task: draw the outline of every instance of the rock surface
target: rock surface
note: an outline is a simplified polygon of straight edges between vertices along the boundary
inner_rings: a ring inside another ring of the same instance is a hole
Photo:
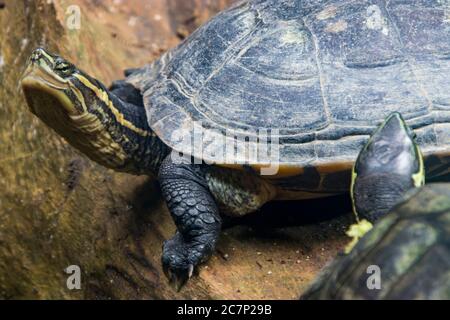
[[[217,252],[181,292],[177,293],[170,288],[161,270],[160,258],[162,242],[173,234],[174,226],[160,195],[157,183],[148,178],[116,173],[94,164],[76,152],[27,110],[18,83],[28,57],[35,47],[42,46],[60,53],[106,84],[122,76],[122,70],[149,62],[177,43],[219,10],[230,4],[232,0],[106,0],[102,1],[68,0],[0,0],[0,298],[67,299],[91,298],[114,299],[241,299],[295,299],[322,267],[346,242],[343,232],[350,218],[346,216],[309,224],[308,219],[295,222],[299,226],[272,228],[273,223],[285,218],[285,225],[292,225],[298,213],[315,219],[316,210],[327,211],[319,200],[308,207],[300,203],[268,206],[260,215],[232,223],[233,227],[226,230],[219,243]],[[66,281],[68,276],[64,270],[70,265],[79,265],[82,271],[81,290],[67,290]],[[337,199],[333,206],[342,205],[342,199]],[[81,13],[78,27],[77,11]],[[348,209],[346,201],[341,211]]]

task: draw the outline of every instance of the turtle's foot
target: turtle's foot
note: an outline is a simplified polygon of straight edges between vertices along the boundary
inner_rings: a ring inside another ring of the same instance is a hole
[[[177,227],[178,232],[174,237],[164,243],[162,261],[164,270],[171,284],[179,291],[192,275],[195,268],[198,264],[207,260],[213,252],[221,231],[221,218],[213,196],[210,192],[201,166],[192,164],[181,164],[173,163],[170,155],[162,162],[159,172],[159,180],[162,192],[172,217]]]
[[[198,238],[191,241],[185,241],[181,233],[177,233],[172,239],[165,241],[163,248],[162,260],[163,270],[168,279],[171,286],[178,291],[183,287],[192,276],[195,268],[199,263],[207,259],[211,254],[214,249],[214,247],[211,242],[208,244],[200,243]]]

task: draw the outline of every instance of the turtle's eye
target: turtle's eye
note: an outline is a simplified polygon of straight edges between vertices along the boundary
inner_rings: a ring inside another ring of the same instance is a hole
[[[67,62],[67,61],[60,60],[55,62],[55,70],[65,75],[72,73],[73,69],[73,65]]]

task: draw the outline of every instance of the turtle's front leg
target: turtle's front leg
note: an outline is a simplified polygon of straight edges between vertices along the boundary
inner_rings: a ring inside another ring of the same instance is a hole
[[[196,266],[210,257],[213,252],[221,230],[221,220],[216,203],[208,188],[201,165],[189,164],[174,164],[169,154],[163,162],[159,171],[159,180],[164,198],[178,230],[174,237],[164,243],[162,258],[163,268],[172,285],[178,290],[184,285],[191,276]]]

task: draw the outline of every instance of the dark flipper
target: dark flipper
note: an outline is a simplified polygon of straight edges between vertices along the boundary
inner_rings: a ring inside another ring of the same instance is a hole
[[[159,171],[159,180],[164,197],[178,230],[174,237],[164,243],[162,261],[164,270],[170,281],[178,290],[187,282],[196,266],[210,257],[213,252],[221,230],[221,220],[216,203],[208,188],[201,165],[187,164],[175,164],[169,155],[163,162]]]

